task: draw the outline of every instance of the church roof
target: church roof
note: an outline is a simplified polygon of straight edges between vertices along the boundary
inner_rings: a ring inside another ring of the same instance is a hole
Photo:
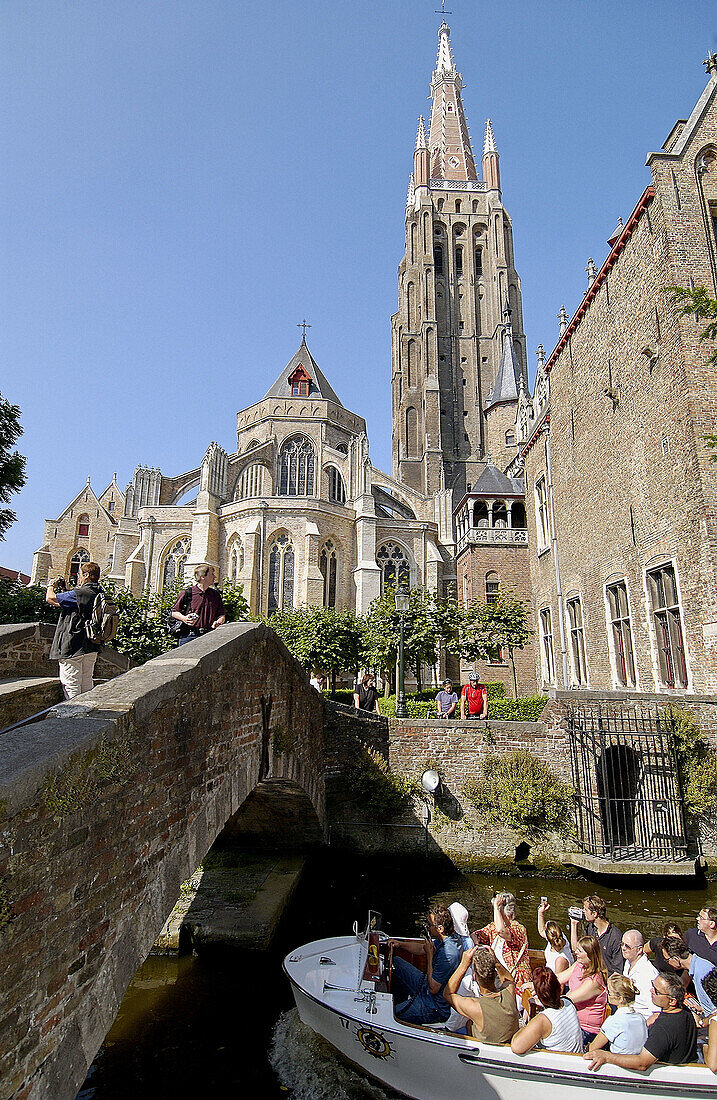
[[[308,397],[321,398],[331,401],[343,407],[342,403],[314,360],[305,341],[303,339],[300,347],[273,384],[266,393],[263,399],[285,397],[291,396],[291,386],[288,380],[297,369],[302,368],[310,378],[310,383]]]
[[[514,495],[524,495],[524,481],[519,478],[509,478],[494,465],[490,456],[486,456],[486,464],[477,482],[472,486],[471,495],[475,494],[494,497],[502,497]]]
[[[518,378],[520,373],[514,352],[512,332],[512,328],[508,324],[504,335],[502,355],[493,391],[484,406],[486,410],[498,404],[517,401],[518,397]]]
[[[461,97],[462,81],[454,62],[450,44],[450,29],[444,21],[439,30],[439,42],[437,62],[431,82],[432,105],[428,141],[430,156],[430,174],[432,179],[477,180],[477,175],[467,122]]]

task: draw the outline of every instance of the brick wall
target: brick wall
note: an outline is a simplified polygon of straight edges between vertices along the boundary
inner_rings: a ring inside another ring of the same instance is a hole
[[[31,676],[56,677],[58,673],[58,661],[48,659],[55,628],[53,624],[43,623],[0,625],[0,678]],[[127,671],[131,663],[127,657],[105,646],[98,657],[95,667],[95,681],[102,681],[111,679]]]
[[[215,839],[262,777],[296,785],[308,794],[320,823],[324,817],[322,708],[305,674],[273,633],[261,624],[230,624],[178,650],[174,650],[56,709],[54,717],[0,737],[0,946],[0,1098],[72,1100],[117,1011],[127,985],[147,953],[178,897],[180,884],[191,875]]]

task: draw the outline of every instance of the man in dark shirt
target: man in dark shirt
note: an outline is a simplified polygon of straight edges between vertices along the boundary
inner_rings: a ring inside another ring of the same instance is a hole
[[[606,1063],[631,1069],[646,1070],[656,1062],[679,1065],[697,1061],[697,1035],[695,1022],[691,1012],[684,1007],[685,988],[677,975],[658,974],[652,984],[652,999],[659,1013],[652,1024],[648,1026],[648,1035],[640,1054],[630,1055],[614,1054],[604,1050],[593,1050],[583,1056],[593,1070]]]
[[[425,974],[400,956],[394,957],[392,985],[396,1017],[406,1022],[417,1024],[425,1024],[445,1022],[451,1014],[451,1007],[442,994],[449,979],[461,961],[463,951],[461,939],[455,934],[452,917],[448,909],[439,905],[429,912],[427,918],[428,935],[421,941],[412,940],[408,941],[394,940],[388,942],[395,947],[403,948],[414,954],[423,953],[426,957],[427,968]]]
[[[172,609],[172,617],[186,625],[188,633],[179,639],[179,646],[225,623],[225,608],[219,591],[213,587],[216,577],[214,567],[203,563],[194,569],[195,583],[192,587],[188,608],[186,593],[181,594]]]
[[[717,909],[706,907],[699,911],[696,920],[696,927],[687,929],[684,936],[685,943],[692,953],[712,962],[713,966],[717,966]]]
[[[100,590],[99,580],[100,570],[98,563],[88,561],[81,564],[79,572],[81,585],[68,591],[60,577],[48,585],[46,599],[48,603],[60,609],[60,615],[51,647],[49,657],[59,662],[59,677],[66,700],[92,689],[94,666],[101,647],[89,641],[84,624],[91,618],[95,600]]]
[[[583,907],[585,926],[584,934],[594,936],[598,941],[608,973],[623,974],[624,960],[622,953],[622,931],[606,919],[606,903],[596,895],[591,895],[583,898]],[[571,917],[571,943],[573,952],[575,953],[579,936],[578,920]]]
[[[380,714],[380,710],[378,702],[378,692],[375,686],[375,677],[370,673],[366,673],[361,680],[356,682],[354,686],[354,704],[357,709],[366,712]]]

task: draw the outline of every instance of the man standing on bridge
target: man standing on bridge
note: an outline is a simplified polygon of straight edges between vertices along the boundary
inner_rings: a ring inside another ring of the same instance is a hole
[[[96,597],[100,590],[99,580],[100,570],[98,563],[88,561],[80,564],[80,585],[68,591],[64,589],[64,582],[59,578],[48,585],[45,601],[61,610],[49,655],[50,659],[59,661],[59,676],[66,700],[92,689],[94,665],[101,647],[89,641],[85,628],[85,622],[91,618]]]
[[[181,593],[172,610],[172,617],[185,625],[186,629],[177,643],[181,645],[197,637],[210,631],[225,622],[225,608],[219,591],[214,587],[216,576],[214,568],[205,563],[196,567],[194,571],[195,585]]]

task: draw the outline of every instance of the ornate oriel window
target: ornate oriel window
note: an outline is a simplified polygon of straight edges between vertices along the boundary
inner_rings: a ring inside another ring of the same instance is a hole
[[[170,546],[165,559],[163,569],[163,587],[171,586],[178,578],[181,578],[184,564],[190,551],[191,544],[191,540],[188,536],[180,539]]]
[[[337,552],[332,541],[328,540],[320,552],[319,565],[323,580],[323,606],[332,608],[336,607]]]
[[[235,534],[230,541],[227,555],[228,575],[232,583],[236,584],[239,576],[244,567],[244,549],[241,538]]]
[[[294,578],[294,566],[295,562],[294,548],[287,534],[281,534],[272,543],[269,554],[269,578],[267,611],[269,615],[280,609],[287,609],[293,607]]]
[[[410,586],[410,564],[406,552],[398,545],[392,542],[387,542],[380,547],[376,556],[376,560],[381,572],[381,592],[387,587],[396,588],[400,583]]]
[[[68,572],[71,583],[76,584],[78,579],[80,564],[90,561],[90,555],[86,549],[80,548],[73,554],[71,558]]]
[[[315,452],[311,440],[304,436],[298,435],[289,438],[282,444],[279,461],[280,472],[279,481],[279,495],[294,496],[313,496],[314,489]]]

